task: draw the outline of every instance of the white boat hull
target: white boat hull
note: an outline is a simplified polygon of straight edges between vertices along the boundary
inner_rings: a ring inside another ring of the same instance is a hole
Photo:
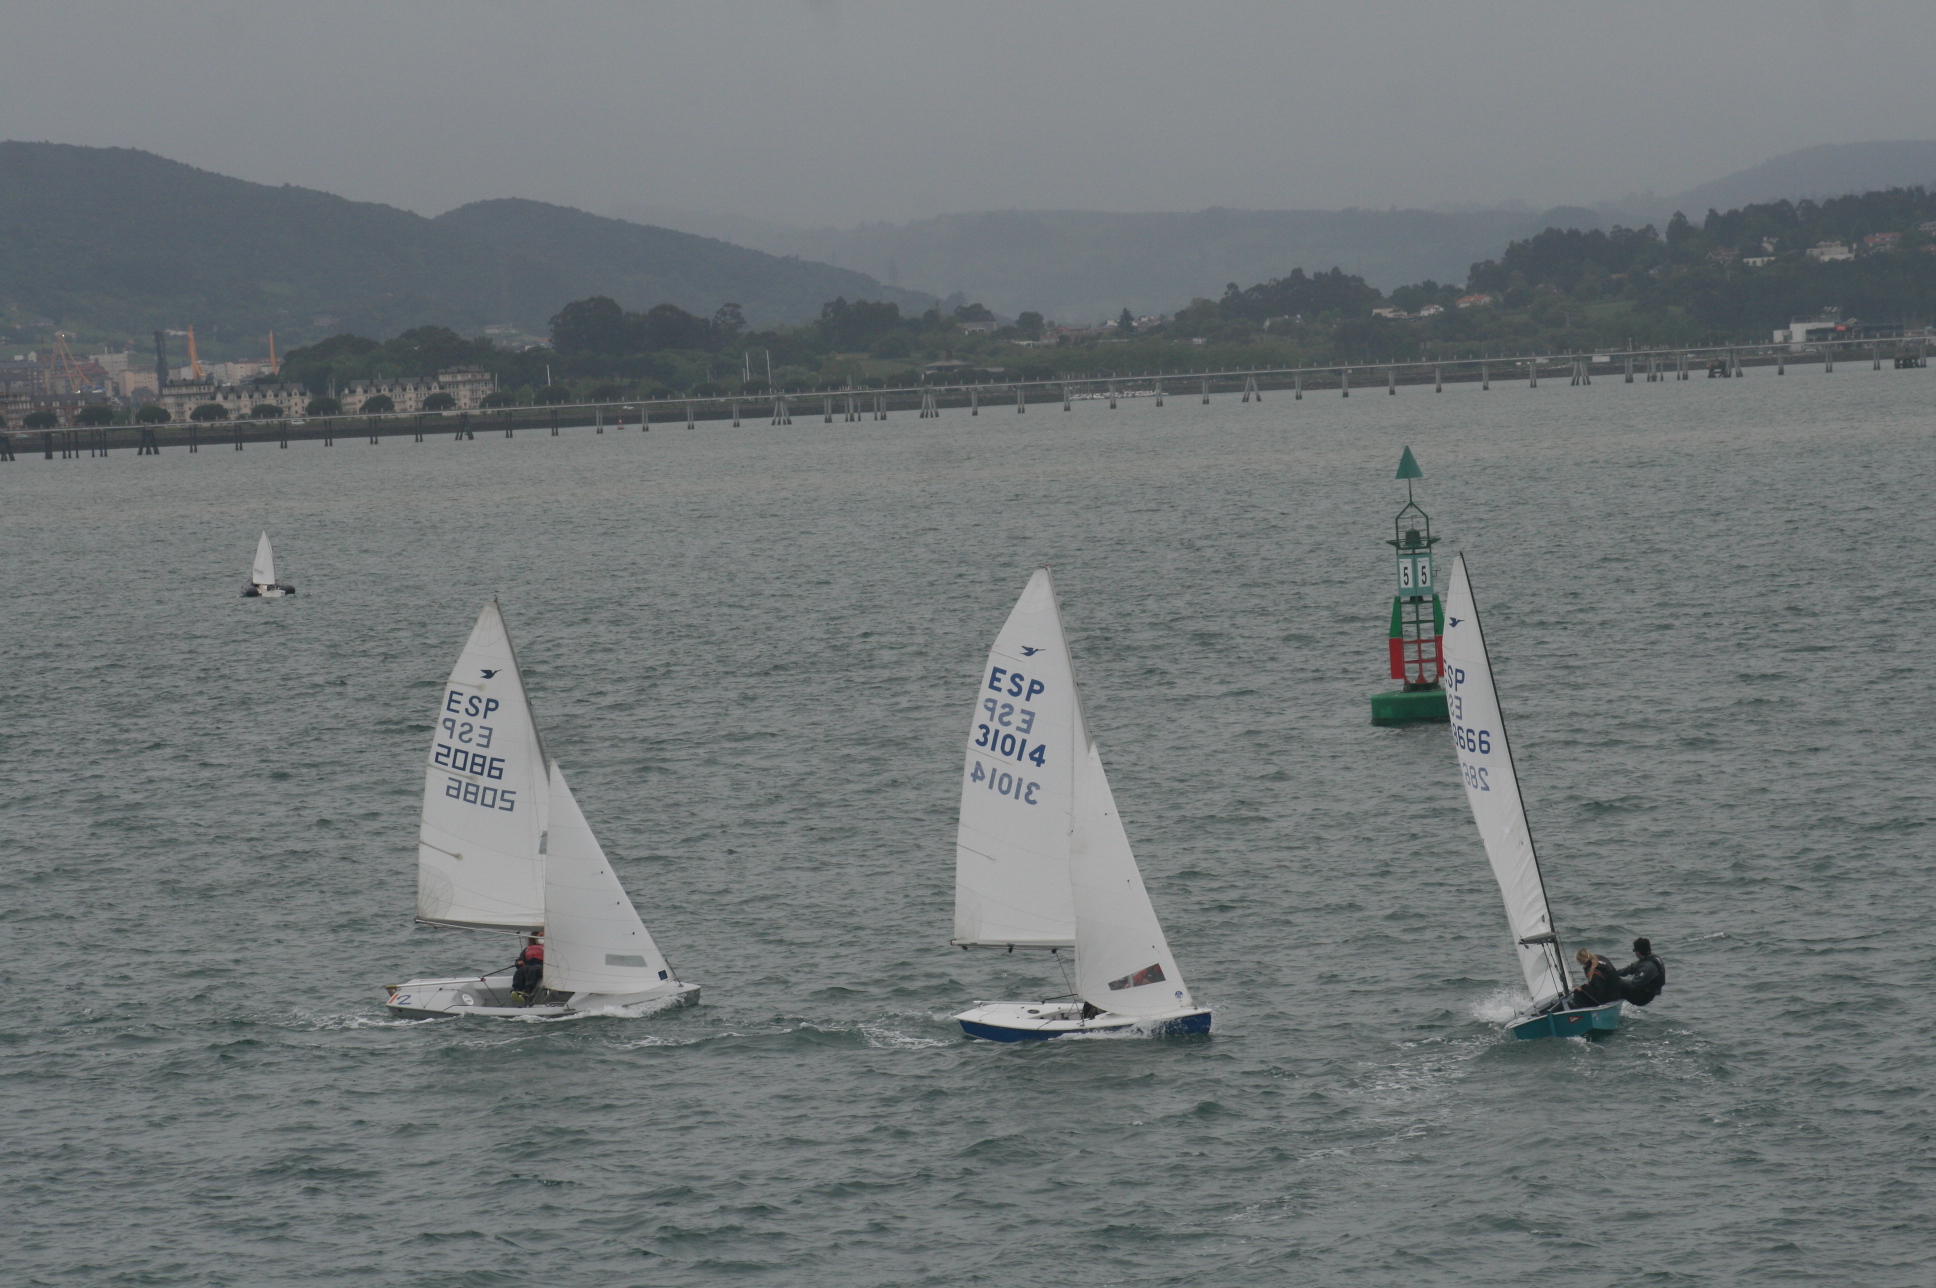
[[[278,598],[295,594],[292,584],[276,583],[271,584],[251,583],[242,593],[243,597]]]
[[[514,1017],[548,1018],[574,1014],[609,1012],[632,1006],[655,1004],[666,1007],[696,1005],[701,986],[677,981],[638,993],[626,994],[575,993],[563,1001],[519,1006],[511,998],[509,971],[490,976],[415,980],[387,987],[386,1008],[399,1018],[436,1018],[457,1015],[509,1018]]]
[[[1144,1033],[1154,1036],[1204,1035],[1210,1032],[1212,1013],[1209,1008],[1181,1008],[1154,1016],[1132,1017],[1106,1011],[1085,1019],[1081,1002],[978,1002],[974,1007],[953,1017],[969,1037],[1006,1042],[1043,1040],[1070,1035],[1108,1033]]]

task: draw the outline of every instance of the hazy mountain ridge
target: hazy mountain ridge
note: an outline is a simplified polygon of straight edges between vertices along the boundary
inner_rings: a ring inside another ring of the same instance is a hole
[[[255,348],[270,329],[287,345],[341,330],[386,335],[429,322],[471,333],[502,322],[542,335],[549,317],[568,301],[593,293],[611,294],[634,310],[668,301],[704,315],[731,299],[756,323],[794,322],[816,316],[821,303],[840,294],[925,303],[913,293],[893,291],[861,273],[781,257],[684,232],[633,225],[535,201],[486,201],[430,219],[396,208],[291,186],[275,187],[219,175],[134,149],[0,142],[0,324],[39,330],[43,319],[67,329],[128,336],[191,323],[218,350],[230,336]]]
[[[1620,224],[1663,227],[1677,209],[1698,221],[1710,207],[1726,210],[1771,200],[1832,196],[1936,181],[1936,142],[1875,142],[1823,145],[1797,150],[1672,196],[1640,195],[1592,205],[1468,210],[1246,210],[1215,208],[1186,213],[1133,213],[1066,210],[1017,210],[958,213],[917,221],[803,229],[741,216],[636,206],[624,210],[692,231],[708,229],[763,250],[838,263],[941,296],[958,291],[1010,317],[1028,308],[1065,322],[1111,318],[1124,306],[1141,315],[1176,310],[1195,297],[1218,295],[1228,281],[1246,285],[1283,276],[1296,267],[1313,273],[1338,266],[1385,290],[1427,279],[1463,284],[1473,264],[1499,255],[1507,245],[1552,227],[1591,229]]]

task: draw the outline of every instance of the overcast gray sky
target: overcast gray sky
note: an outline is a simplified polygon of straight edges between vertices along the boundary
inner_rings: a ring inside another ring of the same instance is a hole
[[[1140,3],[1135,0],[699,3],[171,0],[167,4],[13,0],[0,20],[0,133],[8,138],[136,147],[250,180],[308,186],[433,214],[480,197],[523,195],[608,213],[627,204],[719,210],[792,224],[845,223],[1001,208],[1178,209],[1591,202],[1645,189],[1668,193],[1811,143],[1936,136],[1936,8],[1883,0],[1731,3]]]

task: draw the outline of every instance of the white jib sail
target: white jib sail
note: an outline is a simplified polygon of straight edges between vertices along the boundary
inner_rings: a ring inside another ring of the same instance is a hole
[[[539,841],[546,824],[548,790],[545,755],[521,681],[512,645],[495,599],[485,606],[439,700],[424,793],[420,828],[418,916],[442,924],[537,931],[544,925],[544,890]]]
[[[1536,1006],[1569,989],[1554,934],[1550,909],[1523,806],[1483,635],[1462,554],[1454,559],[1445,609],[1443,650],[1450,722],[1467,797],[1503,896],[1511,932],[1527,986]]]
[[[556,763],[550,766],[548,815],[544,870],[545,934],[544,987],[560,991],[626,995],[643,993],[669,984],[670,969],[638,915],[568,787]]]
[[[252,569],[252,583],[256,585],[276,585],[276,578],[273,553],[266,530],[261,533]]]
[[[957,840],[954,944],[1070,947],[1076,940],[1069,879],[1069,855],[1074,769],[1088,742],[1050,572],[1045,568],[1035,572],[999,634],[978,679],[967,739]]]
[[[1093,744],[1086,749],[1076,770],[1074,821],[1069,868],[1076,924],[1076,988],[1083,1000],[1099,1008],[1130,1016],[1148,1016],[1191,1006],[1191,998],[1148,897],[1111,792],[1099,752]]]

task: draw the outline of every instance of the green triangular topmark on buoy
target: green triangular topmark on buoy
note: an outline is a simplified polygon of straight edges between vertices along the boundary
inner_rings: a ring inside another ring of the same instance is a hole
[[[1403,451],[1395,478],[1399,480],[1421,479],[1425,477],[1410,449],[1407,445]]]

